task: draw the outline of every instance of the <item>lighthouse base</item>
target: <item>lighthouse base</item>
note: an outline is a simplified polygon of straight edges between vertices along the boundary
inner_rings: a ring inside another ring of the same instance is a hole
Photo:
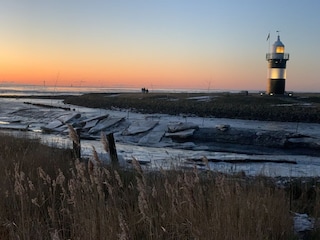
[[[271,95],[276,94],[284,94],[285,92],[285,79],[269,79],[268,83],[267,94]]]

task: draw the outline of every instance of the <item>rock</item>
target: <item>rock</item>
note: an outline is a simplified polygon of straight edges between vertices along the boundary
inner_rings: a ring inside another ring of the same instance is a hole
[[[108,114],[105,114],[101,115],[93,116],[89,118],[85,118],[83,121],[84,123],[89,122],[94,120],[98,120],[98,121],[106,118],[110,115]]]
[[[154,128],[158,123],[158,121],[146,120],[139,120],[141,121],[136,121],[132,123],[131,124],[127,129],[123,131],[122,135],[128,136],[129,135],[134,135],[140,133],[146,132]]]
[[[93,120],[85,122],[85,124],[83,128],[83,130],[89,130],[94,127],[95,127],[99,120],[98,119],[94,119],[96,120]]]
[[[319,142],[313,138],[309,137],[303,137],[299,138],[293,137],[295,138],[288,138],[287,141],[287,146],[292,147],[304,147],[309,148],[320,149],[320,142]]]
[[[151,130],[153,131],[149,131],[146,135],[141,138],[140,139],[138,143],[140,145],[146,145],[159,144],[159,143],[163,137],[165,133],[166,127],[166,125],[164,124],[158,124]]]
[[[10,123],[6,124],[0,124],[0,129],[12,130],[27,131],[29,127],[29,125],[27,124],[21,124],[13,123]]]
[[[215,126],[216,128],[217,129],[224,132],[230,129],[230,125],[226,124],[220,124]]]
[[[59,117],[58,120],[62,122],[63,123],[70,123],[81,117],[81,114],[79,113],[73,113],[69,114],[66,114]]]
[[[54,132],[58,131],[56,129],[64,124],[62,122],[58,120],[55,120],[51,122],[46,125],[41,127],[41,129],[45,132]]]
[[[315,219],[310,217],[306,214],[294,213],[294,231],[299,237],[299,239],[305,239],[305,237],[314,227]]]
[[[182,139],[183,139],[193,136],[193,135],[195,131],[195,129],[189,129],[185,130],[177,132],[169,133],[171,132],[165,133],[165,137],[177,138]]]
[[[187,123],[179,122],[177,123],[169,123],[168,126],[168,132],[171,133],[179,132],[190,129],[199,129],[199,126],[197,124],[186,122]]]
[[[110,117],[103,119],[98,122],[95,126],[90,129],[88,133],[90,134],[94,134],[100,132],[105,129],[109,128],[123,120],[123,118],[121,117]]]

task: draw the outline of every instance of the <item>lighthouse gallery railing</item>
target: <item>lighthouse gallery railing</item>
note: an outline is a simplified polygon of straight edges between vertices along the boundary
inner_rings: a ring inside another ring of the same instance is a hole
[[[266,56],[266,60],[276,59],[280,59],[289,60],[289,54],[287,53],[267,53]]]

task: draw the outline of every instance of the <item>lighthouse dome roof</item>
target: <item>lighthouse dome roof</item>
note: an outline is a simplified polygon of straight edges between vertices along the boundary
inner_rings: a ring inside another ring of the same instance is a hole
[[[284,49],[285,47],[283,43],[281,42],[280,37],[278,34],[277,40],[274,42],[273,47],[273,52],[276,53],[284,53]]]
[[[278,35],[277,39],[274,43],[273,45],[274,47],[278,47],[279,46],[284,47],[284,45],[280,40],[280,36]]]

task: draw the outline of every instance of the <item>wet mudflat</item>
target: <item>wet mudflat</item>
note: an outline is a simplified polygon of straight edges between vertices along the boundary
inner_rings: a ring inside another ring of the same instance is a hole
[[[93,146],[99,151],[103,152],[99,139],[101,132],[108,133],[114,133],[118,152],[126,162],[134,157],[141,161],[149,162],[148,168],[179,166],[191,167],[196,164],[200,168],[204,168],[203,157],[207,159],[211,169],[224,172],[241,171],[250,175],[262,174],[273,176],[320,176],[320,159],[317,154],[319,150],[320,126],[316,123],[288,122],[249,120],[245,120],[211,117],[199,117],[192,114],[181,114],[171,115],[163,113],[140,113],[136,110],[115,108],[109,109],[78,106],[63,103],[63,100],[45,99],[4,98],[0,100],[0,128],[5,129],[24,130],[25,134],[36,135],[45,141],[66,146],[71,146],[66,123],[83,129],[82,150],[84,154],[90,154]],[[198,99],[197,101],[203,101],[204,97]]]

